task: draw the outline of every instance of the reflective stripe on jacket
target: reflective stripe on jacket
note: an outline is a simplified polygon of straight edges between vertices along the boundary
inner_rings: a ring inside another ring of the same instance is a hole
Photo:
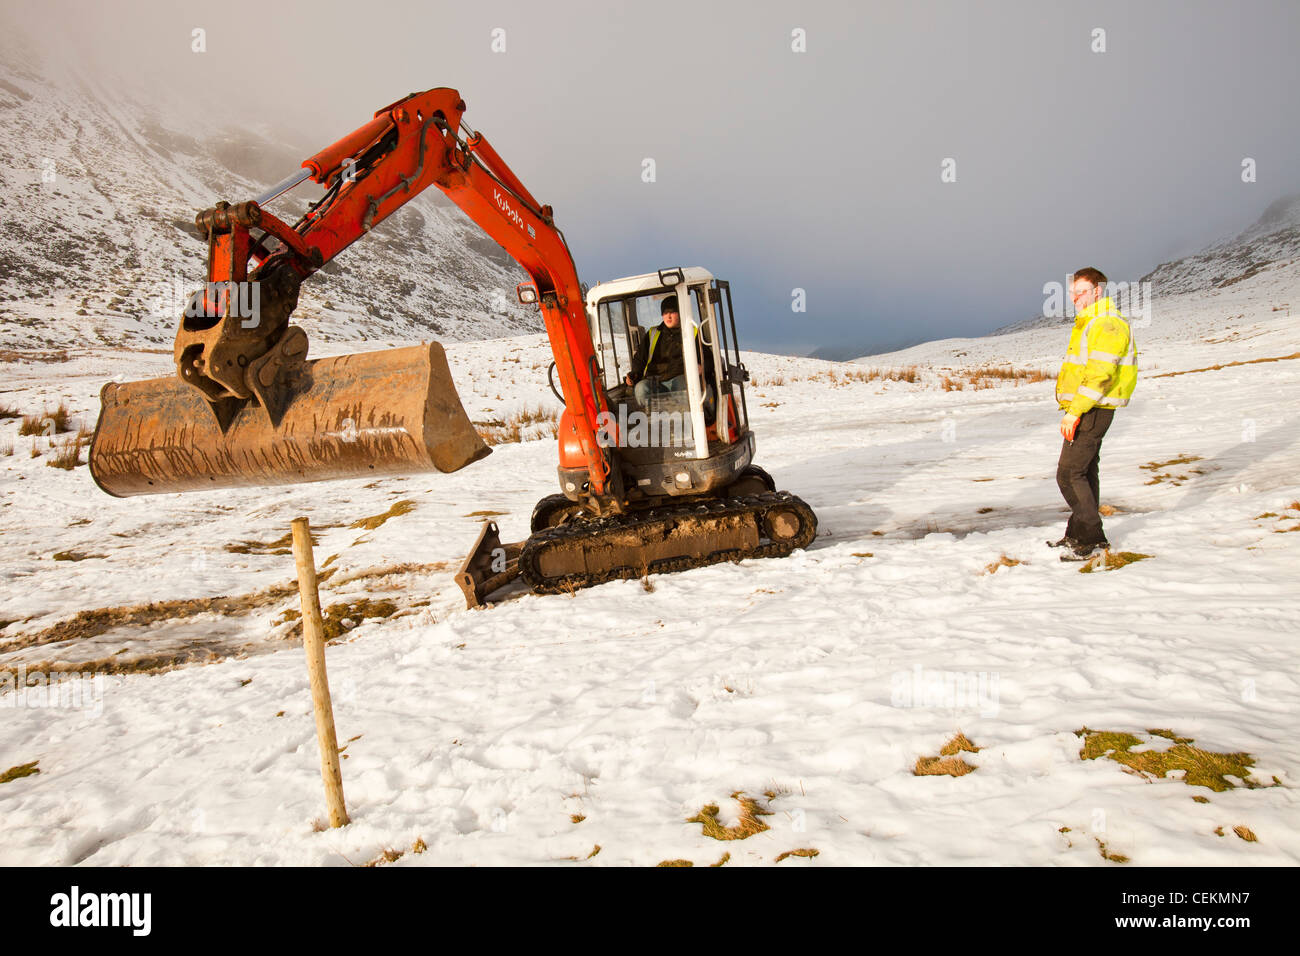
[[[643,379],[648,373],[655,354],[656,345],[664,328],[662,323],[650,330],[648,338],[648,345],[646,358],[640,375]],[[667,361],[673,365],[681,364],[684,372],[684,363],[680,350],[681,328],[680,323],[676,330],[677,334],[677,354],[668,356]],[[699,328],[697,327],[694,334],[697,341],[699,336]]]
[[[1067,352],[1056,381],[1056,397],[1061,408],[1073,415],[1081,416],[1095,406],[1117,408],[1127,405],[1135,389],[1138,372],[1136,346],[1130,328],[1109,297],[1104,297],[1078,313],[1071,335]]]

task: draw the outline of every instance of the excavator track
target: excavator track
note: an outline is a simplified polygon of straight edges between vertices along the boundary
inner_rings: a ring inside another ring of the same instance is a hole
[[[803,500],[787,492],[769,492],[749,496],[727,497],[670,505],[646,511],[577,520],[535,532],[523,545],[518,565],[521,575],[535,593],[562,593],[600,584],[611,580],[642,577],[646,574],[674,572],[748,558],[782,557],[810,544],[816,535],[816,515]]]

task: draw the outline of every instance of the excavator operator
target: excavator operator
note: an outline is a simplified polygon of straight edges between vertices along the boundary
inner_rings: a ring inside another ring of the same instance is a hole
[[[652,395],[685,390],[686,386],[678,299],[676,295],[669,295],[661,303],[662,322],[653,328],[637,349],[631,363],[632,370],[625,378],[625,383],[633,387],[636,400],[643,408],[647,406]],[[700,358],[699,364],[708,381],[712,382],[712,352],[706,344],[697,353]],[[712,406],[710,393],[705,406]]]

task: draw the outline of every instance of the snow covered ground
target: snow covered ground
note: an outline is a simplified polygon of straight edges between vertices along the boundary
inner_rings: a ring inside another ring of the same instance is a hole
[[[520,593],[486,610],[468,612],[450,576],[489,511],[509,539],[523,538],[533,502],[555,490],[553,441],[498,446],[490,458],[455,475],[115,501],[97,491],[85,469],[50,469],[45,439],[17,438],[17,421],[0,422],[0,528],[0,668],[159,669],[101,676],[81,686],[80,706],[44,706],[42,688],[0,691],[0,770],[37,761],[39,772],[0,784],[0,864],[358,864],[403,852],[393,865],[717,863],[773,865],[780,854],[806,848],[778,865],[879,864],[1220,865],[1300,863],[1296,586],[1300,552],[1300,451],[1293,407],[1300,393],[1298,358],[1161,377],[1157,375],[1300,353],[1300,267],[1292,261],[1220,290],[1160,300],[1150,325],[1136,330],[1142,374],[1133,404],[1119,413],[1104,446],[1100,480],[1111,542],[1151,558],[1105,573],[1081,574],[1044,545],[1065,523],[1054,475],[1059,439],[1051,381],[945,392],[941,380],[989,363],[1056,371],[1067,327],[934,343],[852,365],[750,354],[758,462],[820,515],[815,545],[785,560],[726,565],[544,598]],[[296,608],[292,557],[275,545],[300,513],[318,527],[323,604],[391,601],[390,615],[366,618],[327,650],[351,826],[327,830],[305,664],[284,612]],[[1219,792],[1128,772],[1117,761],[1079,759],[1083,727],[1139,734],[1165,727],[1210,751],[1254,755],[1251,783]],[[0,365],[0,403],[29,413],[64,402],[91,426],[103,381],[167,373],[169,355],[71,350],[68,362]],[[451,345],[453,371],[472,419],[493,421],[527,405],[556,405],[544,382],[549,354],[540,336]],[[980,747],[965,776],[915,776],[913,767],[959,731]],[[686,820],[713,803],[724,826],[741,820],[744,797],[756,800],[768,830],[720,843]],[[845,370],[916,365],[918,382],[845,381]],[[414,506],[371,530],[348,526],[404,500]],[[73,620],[77,611],[132,609]],[[1021,563],[985,572],[1004,555]]]

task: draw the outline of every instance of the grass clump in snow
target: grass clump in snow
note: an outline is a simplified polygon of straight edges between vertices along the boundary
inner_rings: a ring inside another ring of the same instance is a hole
[[[1180,375],[1191,374],[1250,364],[1267,363],[1288,360],[1300,359],[1300,352],[1287,355],[1261,358],[1239,361],[1235,361],[1207,367],[1164,373],[1157,375],[1149,376],[1150,378],[1171,377]]]
[[[337,638],[358,626],[366,619],[385,619],[397,612],[397,605],[388,600],[372,601],[367,597],[350,603],[344,602],[334,604],[325,609],[323,613],[324,632],[323,638],[327,641]],[[301,632],[300,625],[294,632],[300,636]]]
[[[69,412],[64,404],[60,403],[53,413],[43,410],[41,414],[23,416],[19,432],[20,436],[30,436],[60,434],[73,431],[69,420]]]
[[[655,865],[658,867],[692,867],[695,865],[692,861],[684,859],[675,859],[671,860],[664,860]]]
[[[771,811],[762,810],[754,798],[744,796],[740,790],[730,796],[742,806],[739,821],[735,826],[728,827],[722,825],[718,818],[721,809],[715,804],[710,804],[703,807],[697,815],[687,819],[687,823],[701,823],[703,830],[703,834],[716,840],[742,840],[769,829],[768,825],[758,817],[772,815]]]
[[[1092,573],[1098,571],[1110,571],[1152,557],[1148,554],[1128,551],[1115,552],[1105,551],[1085,562],[1079,569],[1079,573]]]
[[[82,448],[86,445],[89,437],[88,433],[81,431],[73,439],[65,440],[57,446],[54,456],[46,462],[47,466],[54,467],[70,471],[85,463],[81,455]]]
[[[796,857],[813,858],[819,855],[819,851],[814,848],[800,848],[789,851],[785,851],[781,853],[774,859],[777,864],[790,857]]]
[[[92,434],[82,427],[73,438],[61,442],[56,448],[54,457],[45,462],[51,468],[61,468],[65,471],[71,471],[80,464],[86,464],[81,455],[81,450],[90,444]]]
[[[1099,852],[1103,859],[1108,861],[1122,864],[1129,862],[1129,857],[1121,854],[1110,852],[1107,847],[1107,844],[1098,838],[1095,838],[1098,845]]]
[[[264,542],[253,540],[245,540],[225,545],[224,550],[230,553],[243,554],[284,555],[292,553],[292,532],[286,532],[282,537],[273,540]],[[313,547],[318,543],[314,531],[311,534]]]
[[[997,560],[987,565],[982,573],[986,575],[995,573],[1000,567],[1013,567],[1022,564],[1021,560],[1010,558],[1004,552]]]
[[[414,502],[407,500],[401,500],[393,504],[387,512],[361,519],[348,526],[352,528],[359,528],[367,530],[374,530],[380,527],[390,518],[401,516],[414,510]]]
[[[1152,737],[1160,737],[1174,742],[1173,746],[1165,750],[1148,750],[1133,752],[1132,748],[1144,743],[1137,735],[1124,732],[1093,731],[1085,727],[1075,732],[1084,742],[1079,759],[1090,760],[1104,757],[1120,764],[1132,772],[1155,779],[1163,779],[1171,771],[1184,771],[1183,782],[1190,786],[1204,786],[1216,792],[1222,792],[1238,787],[1254,789],[1269,785],[1252,782],[1249,778],[1254,762],[1253,756],[1247,753],[1217,753],[1193,746],[1193,738],[1176,736],[1169,730],[1157,729],[1146,731]]]
[[[1023,369],[1008,367],[983,367],[972,369],[957,369],[950,375],[945,375],[940,382],[943,391],[963,391],[968,384],[975,390],[994,388],[997,381],[1011,381],[1014,386],[1018,386],[1021,382],[1035,383],[1054,378],[1053,374],[1040,369]]]
[[[980,749],[960,731],[942,746],[939,756],[926,756],[918,757],[912,773],[917,776],[934,775],[945,775],[959,777],[971,772],[977,768],[958,755],[962,752],[978,753]]]
[[[1247,827],[1243,825],[1234,826],[1233,831],[1238,837],[1247,842],[1258,842],[1258,837]]]
[[[1150,485],[1167,481],[1176,486],[1191,479],[1188,474],[1179,474],[1175,476],[1172,472],[1173,466],[1182,465],[1202,460],[1201,456],[1187,455],[1182,455],[1173,459],[1163,462],[1152,462],[1139,466],[1142,469],[1152,471],[1153,477],[1144,484]],[[1190,469],[1193,474],[1203,474],[1204,472],[1198,469]]]
[[[0,774],[0,784],[7,783],[28,776],[34,775],[39,773],[38,765],[39,761],[34,761],[29,763],[14,766]]]

